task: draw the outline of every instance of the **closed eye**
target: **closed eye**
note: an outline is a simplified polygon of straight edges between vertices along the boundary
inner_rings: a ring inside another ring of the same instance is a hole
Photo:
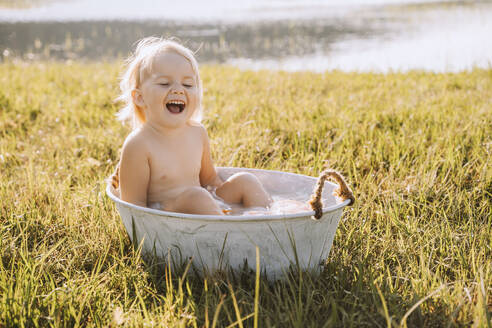
[[[189,88],[193,87],[193,85],[189,84],[183,84],[183,86]]]
[[[159,85],[164,86],[169,86],[169,83],[159,83]]]

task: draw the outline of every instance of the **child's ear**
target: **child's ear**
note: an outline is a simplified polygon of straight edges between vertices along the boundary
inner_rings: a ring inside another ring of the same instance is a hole
[[[146,107],[144,102],[142,93],[140,89],[133,89],[131,93],[134,104],[138,107],[143,109],[144,108]]]

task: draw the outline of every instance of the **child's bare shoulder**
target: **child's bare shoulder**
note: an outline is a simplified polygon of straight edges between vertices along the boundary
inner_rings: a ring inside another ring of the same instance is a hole
[[[208,139],[208,134],[205,127],[202,124],[198,123],[190,123],[188,124],[190,128],[190,129],[200,136],[203,139]]]
[[[134,155],[139,155],[147,153],[147,138],[141,128],[137,130],[133,131],[127,136],[123,145],[123,153]]]

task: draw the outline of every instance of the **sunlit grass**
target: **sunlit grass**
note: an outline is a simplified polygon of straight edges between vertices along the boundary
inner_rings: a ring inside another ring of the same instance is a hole
[[[303,274],[272,283],[260,279],[257,301],[255,274],[219,275],[203,279],[166,272],[163,265],[142,261],[130,242],[113,204],[104,194],[104,181],[118,161],[118,152],[129,129],[115,120],[119,64],[4,63],[0,65],[0,326],[106,326],[110,324],[129,326],[239,326],[238,316],[244,326],[274,327],[370,326],[464,326],[487,327],[492,305],[492,212],[491,208],[492,180],[492,71],[484,70],[455,74],[410,73],[392,74],[248,72],[217,66],[201,68],[205,89],[205,120],[217,165],[263,168],[316,175],[327,165],[344,173],[357,196],[356,205],[345,212],[323,272],[319,277]]]
[[[0,9],[2,8],[15,9],[23,9],[35,7],[51,3],[49,2],[54,2],[54,0],[0,0]]]

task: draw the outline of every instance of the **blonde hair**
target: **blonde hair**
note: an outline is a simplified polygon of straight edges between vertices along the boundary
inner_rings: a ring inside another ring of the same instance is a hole
[[[141,109],[135,105],[132,96],[132,90],[139,88],[144,76],[143,73],[151,67],[154,59],[158,55],[167,51],[172,51],[182,56],[189,61],[195,74],[198,91],[198,102],[197,107],[190,118],[191,122],[200,123],[202,118],[202,83],[199,75],[198,64],[192,51],[174,40],[155,37],[147,37],[138,41],[135,51],[126,61],[126,70],[122,76],[120,84],[121,94],[116,100],[124,102],[125,106],[117,113],[118,120],[132,120],[133,129],[137,128],[146,121],[145,115]]]

